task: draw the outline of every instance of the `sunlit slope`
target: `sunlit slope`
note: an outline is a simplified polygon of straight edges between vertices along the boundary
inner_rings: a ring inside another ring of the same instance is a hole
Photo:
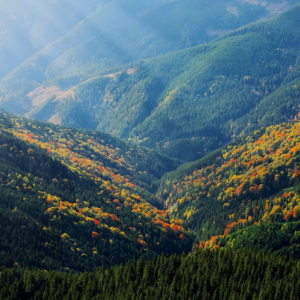
[[[78,0],[62,0],[58,1],[48,0],[42,1],[34,0],[22,1],[13,0],[9,1],[1,1],[0,6],[0,63],[1,67],[0,74],[0,78],[4,77],[11,71],[33,55],[37,51],[42,49],[49,44],[67,33],[79,22],[85,18],[96,9],[100,1],[96,0],[90,0],[86,1]]]
[[[121,129],[117,116],[107,119],[101,118],[98,128],[110,128],[111,132],[134,139],[143,145],[147,145],[169,154],[183,159],[192,160],[202,156],[230,140],[234,136],[252,131],[257,128],[291,120],[297,117],[299,101],[299,61],[298,46],[300,42],[299,20],[300,6],[270,21],[256,24],[234,32],[213,43],[156,59],[148,63],[142,63],[140,74],[142,79],[134,87],[142,94],[134,99],[142,99],[137,102],[144,107],[150,107],[152,113],[136,115],[135,106],[131,108],[125,105],[126,98],[123,94],[121,99],[116,96],[115,107],[110,112],[114,111],[122,115],[124,105],[132,116]],[[127,80],[134,83],[135,77],[131,74]],[[137,122],[136,116],[140,117]]]
[[[155,157],[147,157],[144,151],[130,148],[132,156],[127,153],[127,158],[120,154],[121,149],[113,149],[117,141],[106,135],[101,135],[101,142],[96,139],[93,133],[71,131],[65,128],[49,127],[40,123],[29,123],[25,120],[9,117],[1,113],[0,128],[1,199],[0,203],[1,249],[1,266],[19,265],[23,267],[36,267],[50,269],[68,268],[78,270],[91,269],[101,265],[111,265],[138,258],[142,254],[152,256],[162,252],[175,252],[190,251],[191,247],[190,235],[183,227],[183,221],[169,216],[167,212],[152,205],[148,201],[154,203],[155,199],[131,181],[143,182],[143,174],[139,175],[139,169],[147,164],[146,160]],[[144,163],[139,164],[138,159],[139,155],[143,155]],[[133,170],[129,165],[137,160]],[[149,175],[153,171],[149,165]]]
[[[63,37],[33,55],[30,59],[10,73],[1,83],[4,97],[9,93],[5,106],[16,113],[24,114],[37,104],[25,97],[30,92],[41,85],[49,86],[54,85],[63,89],[76,85],[85,80],[104,74],[109,74],[125,70],[125,66],[141,59],[145,59],[186,48],[209,42],[215,38],[229,31],[258,20],[269,17],[290,7],[296,1],[292,0],[259,1],[255,2],[249,1],[225,0],[204,1],[188,0],[158,1],[117,0],[113,1],[102,1],[98,8]]]
[[[300,227],[299,217],[300,209],[300,188],[299,184],[300,174],[300,122],[272,126],[258,131],[244,138],[240,139],[196,162],[181,166],[174,172],[167,174],[163,179],[159,194],[165,201],[174,215],[187,220],[190,228],[194,229],[201,241],[199,245],[203,248],[224,246],[237,248],[244,247],[275,251],[280,251],[286,254],[300,255],[298,232]]]
[[[41,120],[47,120],[82,128],[100,129],[160,151],[168,155],[186,160],[195,160],[230,141],[233,137],[250,132],[258,128],[298,118],[299,92],[299,56],[298,49],[300,41],[299,19],[300,7],[297,6],[291,10],[271,20],[251,25],[237,30],[214,42],[127,66],[123,72],[116,72],[107,76],[90,79],[66,91],[40,87],[23,100],[29,109],[28,116]],[[2,99],[2,105],[13,105],[12,99],[8,96]],[[41,92],[50,96],[42,98]],[[31,103],[36,103],[34,108]]]

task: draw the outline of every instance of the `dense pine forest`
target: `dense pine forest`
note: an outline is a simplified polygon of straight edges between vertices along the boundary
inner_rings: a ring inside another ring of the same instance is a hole
[[[267,300],[282,299],[289,300],[300,299],[300,282],[299,278],[300,268],[300,261],[264,254],[239,250],[234,252],[230,251],[200,251],[189,256],[161,256],[156,260],[146,260],[142,257],[136,262],[132,262],[108,269],[100,268],[94,273],[47,272],[42,270],[22,270],[17,267],[1,272],[0,281],[0,299],[62,299],[147,300],[203,299],[208,300],[245,300],[249,299],[258,300]]]

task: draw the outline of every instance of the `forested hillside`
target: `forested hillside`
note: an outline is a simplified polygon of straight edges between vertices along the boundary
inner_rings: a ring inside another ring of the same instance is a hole
[[[169,257],[161,256],[156,260],[145,261],[142,257],[136,264],[132,262],[106,270],[102,268],[93,273],[72,274],[64,272],[47,272],[40,270],[23,270],[17,267],[1,272],[0,281],[0,297],[7,300],[28,299],[70,299],[136,300],[140,299],[147,300],[175,300],[179,299],[232,300],[272,300],[277,299],[292,300],[299,299],[300,280],[299,282],[300,269],[299,260],[290,259],[246,251],[204,251],[185,257],[174,256]]]
[[[267,250],[300,257],[299,239],[300,217],[300,187],[299,183],[300,175],[300,122],[294,122],[261,129],[246,137],[240,138],[226,147],[218,150],[198,161],[181,166],[175,171],[165,175],[160,188],[159,194],[176,217],[186,219],[187,225],[198,235],[200,248],[223,247],[237,248],[248,247],[252,249]]]
[[[258,128],[298,118],[299,92],[299,60],[300,26],[299,22],[300,5],[271,20],[257,23],[238,29],[211,43],[170,54],[149,60],[132,63],[119,71],[115,70],[111,75],[92,78],[66,91],[56,86],[46,88],[40,87],[23,98],[21,104],[19,96],[12,96],[12,91],[4,91],[2,105],[39,120],[48,120],[81,128],[99,129],[136,142],[159,151],[165,154],[185,160],[194,160],[225,144],[237,136],[245,134]],[[23,83],[15,77],[11,77],[13,85]],[[31,76],[26,76],[25,81]]]
[[[169,216],[168,212],[151,204],[158,204],[155,198],[142,188],[143,184],[147,187],[147,181],[159,177],[164,169],[170,167],[166,158],[162,161],[160,156],[150,151],[140,149],[135,146],[130,146],[105,134],[88,132],[76,132],[70,129],[58,127],[8,116],[1,112],[0,123],[0,181],[1,185],[0,222],[1,235],[0,240],[0,254],[1,266],[10,267],[14,266],[53,269],[92,270],[98,266],[108,266],[138,258],[142,253],[151,258],[160,253],[178,253],[190,251],[192,246],[191,234],[183,229],[183,221]],[[142,183],[140,188],[133,182]],[[147,169],[148,177],[143,174]],[[171,166],[175,162],[168,160]]]
[[[135,178],[140,184],[145,180],[137,175],[127,175],[128,182],[122,177],[129,172],[128,163],[139,165],[139,154],[129,158],[122,154],[127,144],[100,132],[80,131],[10,116],[2,113],[0,120],[0,178],[1,183],[0,228],[2,234],[0,240],[1,254],[0,297],[7,299],[53,299],[57,298],[78,299],[85,297],[101,299],[225,299],[298,299],[300,263],[290,257],[300,257],[300,197],[299,139],[300,124],[296,122],[264,128],[240,139],[196,162],[180,166],[176,171],[167,174],[163,177],[158,197],[162,197],[172,213],[158,209],[146,202],[140,195],[146,196],[150,194],[130,182]],[[152,258],[161,252],[179,254],[192,249],[192,237],[188,227],[197,235],[198,241],[191,255]],[[139,151],[144,160],[154,152],[131,146],[130,152]],[[108,269],[112,265],[139,258],[143,254],[144,258]],[[74,273],[73,271],[94,270],[99,266],[104,266],[92,273]],[[123,174],[118,176],[113,173],[123,168]],[[36,267],[42,270],[30,270],[23,267]],[[234,248],[233,252],[218,248]],[[261,253],[271,251],[273,255]],[[119,165],[112,166],[116,160]],[[94,165],[98,166],[99,174]]]

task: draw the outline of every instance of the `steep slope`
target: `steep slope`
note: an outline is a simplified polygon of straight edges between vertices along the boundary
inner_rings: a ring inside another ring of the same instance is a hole
[[[38,87],[48,86],[54,86],[64,89],[78,84],[84,80],[105,74],[110,74],[124,70],[123,66],[135,61],[198,45],[210,41],[228,31],[257,20],[271,16],[287,8],[297,1],[291,0],[253,1],[221,0],[206,1],[187,0],[183,1],[175,0],[140,1],[134,0],[116,0],[114,1],[105,1],[91,14],[66,35],[36,54],[6,77],[1,83],[4,97],[8,92],[10,96],[7,100],[5,107],[10,109],[16,113],[23,114],[28,112],[36,105],[28,94]]]
[[[183,218],[189,221],[187,225],[197,233],[201,248],[218,247],[248,247],[252,249],[269,250],[300,257],[299,238],[298,232],[300,227],[300,187],[299,183],[300,175],[300,122],[295,122],[264,128],[246,137],[240,139],[196,162],[181,166],[177,170],[166,175],[163,179],[159,194],[166,202],[173,212],[174,216]]]
[[[11,117],[1,113],[0,122],[0,177],[1,185],[0,218],[1,236],[0,240],[1,254],[1,266],[38,267],[48,269],[70,268],[76,270],[91,270],[100,265],[111,265],[138,258],[143,253],[150,257],[163,252],[178,253],[191,250],[190,234],[184,230],[182,220],[170,218],[167,212],[152,205],[145,200],[155,202],[149,193],[136,186],[132,181],[144,182],[142,168],[149,166],[149,178],[155,177],[155,157],[158,162],[158,156],[149,151],[139,150],[100,133],[76,132],[66,128],[50,127],[36,122],[32,123],[25,120]],[[123,154],[129,147],[131,154]],[[121,149],[113,146],[126,146]]]
[[[36,51],[40,50],[52,42],[64,35],[74,27],[79,22],[96,9],[100,1],[96,0],[91,0],[85,1],[77,0],[73,1],[67,0],[56,1],[52,0],[47,0],[42,2],[35,0],[21,1],[13,0],[11,1],[1,1],[0,6],[0,30],[1,34],[0,43],[0,63],[1,67],[0,74],[0,78],[4,77],[11,71],[33,55]]]
[[[153,59],[132,64],[123,71],[100,77],[92,78],[67,91],[55,91],[51,93],[50,88],[40,90],[46,94],[41,104],[38,89],[22,100],[27,106],[29,116],[42,120],[48,120],[82,128],[100,129],[160,151],[168,155],[185,160],[194,160],[223,145],[240,134],[245,134],[258,128],[298,118],[300,65],[299,60],[300,26],[299,22],[300,5],[271,20],[244,27],[232,32],[212,43],[173,53]],[[15,103],[9,94],[1,100],[3,106],[12,109],[15,104],[20,109],[19,97]],[[31,102],[36,104],[36,108],[32,110]]]

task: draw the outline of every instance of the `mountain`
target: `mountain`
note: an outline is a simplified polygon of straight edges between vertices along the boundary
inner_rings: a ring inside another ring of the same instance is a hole
[[[89,0],[88,3],[79,0],[73,1],[66,0],[59,2],[52,0],[47,0],[41,5],[35,0],[18,5],[16,0],[1,5],[3,14],[4,52],[3,62],[13,64],[17,67],[23,61],[12,55],[18,46],[27,46],[28,51],[18,51],[25,58],[27,53],[33,55],[31,59],[25,63],[25,68],[30,68],[31,78],[40,82],[44,81],[42,77],[36,76],[35,72],[43,72],[46,77],[72,77],[73,81],[89,74],[102,72],[106,69],[143,58],[151,57],[207,42],[227,31],[260,19],[268,17],[288,8],[297,1],[293,0],[258,1],[249,1],[225,0],[203,1],[187,0],[183,1],[175,0],[158,0],[149,2],[133,0],[116,0],[112,1],[102,0]],[[19,72],[24,73],[24,65]]]
[[[68,0],[54,1],[56,0],[46,0],[42,2],[35,0],[21,1],[13,0],[11,1],[1,1],[0,6],[0,63],[1,67],[0,74],[0,78],[5,77],[8,73],[28,59],[36,52],[63,36],[73,28],[77,24],[84,19],[97,8],[100,1],[94,0],[89,0],[84,2],[79,0],[72,1]]]
[[[298,49],[300,41],[299,19],[300,5],[272,19],[246,26],[231,32],[209,44],[205,44],[151,59],[134,62],[109,74],[88,79],[78,85],[68,89],[62,81],[57,85],[31,85],[31,71],[24,77],[24,81],[17,79],[17,72],[8,76],[2,83],[8,89],[3,89],[1,103],[6,109],[26,114],[30,117],[76,127],[103,130],[117,136],[134,141],[143,146],[149,147],[170,156],[189,161],[197,159],[229,142],[237,136],[248,133],[262,126],[267,126],[297,118],[299,101],[299,56]],[[26,89],[26,97],[20,98],[18,84]]]
[[[237,249],[245,247],[251,249],[270,251],[275,253],[300,257],[299,239],[300,219],[300,137],[300,122],[292,122],[260,129],[252,134],[241,138],[197,161],[180,166],[177,170],[167,174],[163,177],[159,194],[176,217],[187,221],[186,225],[198,236],[200,248],[225,247]]]
[[[0,238],[0,252],[1,267],[36,267],[46,269],[92,270],[99,266],[109,266],[137,258],[143,254],[149,258],[161,253],[178,253],[190,251],[192,246],[192,235],[184,229],[182,220],[170,217],[167,211],[150,203],[159,205],[156,198],[143,188],[149,186],[148,181],[159,178],[164,170],[171,169],[177,164],[151,151],[138,148],[99,132],[75,131],[70,129],[18,118],[1,113],[0,118],[0,180],[1,184],[0,219],[0,226],[2,234]]]
[[[23,3],[14,0],[0,4],[0,56],[4,66],[0,74],[0,106],[23,117],[0,111],[0,299],[205,299],[248,300],[299,299],[300,275],[300,51],[300,4],[295,0],[252,1],[222,0],[157,0],[153,1],[119,0],[62,1],[46,0],[42,3],[32,0]]]

